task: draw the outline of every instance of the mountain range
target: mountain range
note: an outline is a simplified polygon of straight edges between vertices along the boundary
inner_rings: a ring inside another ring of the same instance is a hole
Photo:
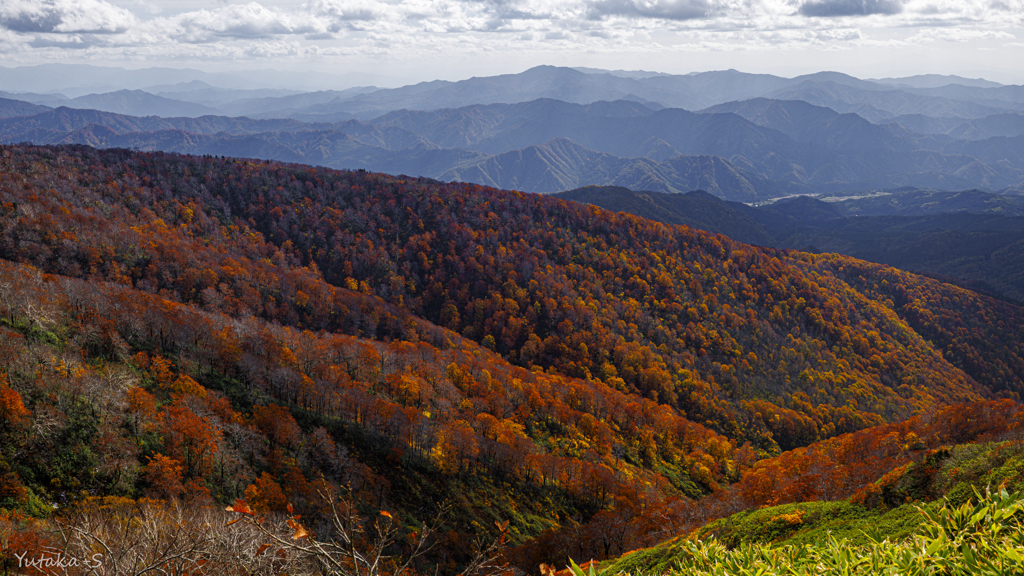
[[[521,73],[453,82],[437,81],[390,89],[363,87],[309,92],[270,87],[220,88],[213,77],[166,76],[168,82],[140,90],[149,75],[116,92],[65,97],[58,93],[36,94],[38,103],[0,98],[0,142],[71,144],[277,160],[355,170],[359,169],[545,193],[604,185],[603,191],[573,192],[567,197],[665,222],[711,230],[753,244],[849,254],[948,279],[1003,298],[1024,300],[1024,283],[1011,271],[1018,267],[1015,195],[1024,189],[1024,119],[1021,88],[956,77],[863,80],[830,71],[792,78],[727,71],[680,75],[542,66]],[[820,198],[785,200],[755,210],[728,203],[762,204],[803,194]],[[983,221],[962,212],[990,215]],[[694,196],[699,189],[716,198]]]
[[[137,116],[63,107],[48,111],[6,99],[0,133],[3,142],[74,143],[178,152],[264,158],[479,183],[534,192],[555,192],[592,184],[624,186],[636,190],[683,192],[700,188],[726,199],[752,202],[786,195],[907,186],[950,190],[980,188],[994,191],[1019,188],[1024,179],[1024,123],[1020,114],[1004,112],[975,120],[906,121],[920,133],[895,121],[875,125],[862,117],[801,101],[759,98],[718,104],[695,112],[634,100],[597,101],[581,104],[544,98],[509,104],[479,104],[432,110],[397,110],[366,120],[353,120],[308,122],[294,118],[258,119],[212,115],[184,117]],[[581,75],[586,79],[638,80],[566,70],[544,70],[526,72],[511,99],[542,94],[534,77]],[[482,78],[445,92],[453,104],[489,94],[513,80],[501,76],[484,83]],[[136,92],[118,93],[119,106],[166,110],[171,100]],[[291,110],[304,105],[320,106],[343,97],[331,92],[280,96]],[[418,85],[387,94],[432,94],[440,98],[436,87]],[[348,99],[375,99],[378,92],[351,91]],[[868,94],[888,94],[885,90],[856,89]],[[722,89],[711,76],[707,90]],[[776,80],[754,78],[755,83],[777,84]]]
[[[656,107],[673,107],[696,110],[727,102],[761,97],[786,100],[797,99],[845,112],[855,112],[873,121],[911,114],[939,117],[954,116],[976,118],[1005,111],[1022,111],[1023,89],[976,79],[931,76],[925,79],[863,80],[838,72],[822,72],[790,78],[728,70],[679,75],[619,72],[595,69],[540,66],[519,73],[452,81],[430,81],[396,88],[354,87],[349,83],[344,89],[310,92],[295,88],[302,85],[288,76],[288,84],[256,86],[253,78],[273,78],[272,74],[253,74],[247,78],[225,77],[185,70],[177,71],[157,69],[130,71],[92,67],[51,69],[0,69],[0,90],[19,89],[24,100],[55,101],[93,94],[101,104],[95,108],[115,112],[100,102],[105,94],[117,94],[118,90],[88,92],[85,86],[120,85],[122,90],[143,90],[155,95],[211,106],[228,115],[243,109],[245,114],[335,121],[353,118],[367,120],[396,109],[427,110],[464,107],[475,104],[514,103],[545,98],[583,104],[606,100],[633,100]],[[65,97],[55,81],[42,82],[39,78],[64,78]],[[302,92],[320,95],[312,99],[294,100]],[[47,86],[45,93],[30,92]]]

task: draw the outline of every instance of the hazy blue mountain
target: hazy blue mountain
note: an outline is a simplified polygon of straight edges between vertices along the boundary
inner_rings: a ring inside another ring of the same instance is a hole
[[[871,79],[873,82],[892,85],[899,87],[924,88],[938,88],[952,84],[957,85],[986,88],[1003,86],[1002,84],[979,78],[973,79],[952,75],[925,74],[906,77],[893,78]]]
[[[0,123],[0,142],[18,142],[20,135],[33,131],[57,135],[65,133],[93,124],[105,126],[120,134],[164,130],[180,130],[201,134],[213,134],[225,132],[235,135],[287,131],[303,131],[331,129],[334,125],[320,125],[308,124],[290,119],[258,120],[220,116],[204,116],[196,118],[162,118],[154,116],[141,117],[91,110],[61,107],[32,116],[3,119]]]
[[[792,86],[799,86],[808,83],[831,83],[869,91],[888,91],[892,88],[869,80],[865,80],[843,73],[831,71],[822,71],[803,75],[792,78],[789,83]]]
[[[217,110],[213,108],[194,103],[170,99],[139,90],[120,90],[115,92],[85,95],[73,99],[66,105],[75,108],[97,110],[119,114],[139,116],[194,117],[216,114]]]
[[[540,66],[519,73],[469,79],[455,82],[434,81],[387,89],[368,87],[287,95],[245,92],[254,87],[243,82],[234,93],[215,87],[214,76],[199,78],[177,73],[183,86],[176,88],[165,79],[156,91],[163,96],[218,108],[223,114],[259,117],[288,117],[313,122],[332,122],[372,118],[397,110],[434,110],[500,103],[511,104],[545,98],[581,104],[599,101],[630,100],[654,109],[667,107],[697,110],[727,102],[761,97],[800,99],[844,113],[855,113],[875,123],[905,114],[975,118],[1005,110],[1016,110],[1024,99],[1018,87],[946,85],[926,88],[927,82],[899,85],[863,80],[835,72],[823,72],[790,78],[761,74],[749,74],[733,70],[676,75],[637,71],[616,71]]]
[[[157,150],[193,154],[206,154],[271,159],[353,169],[358,168],[379,171],[436,177],[455,166],[484,157],[482,153],[456,149],[441,149],[415,134],[393,127],[379,127],[351,121],[341,126],[304,124],[294,120],[257,120],[211,116],[198,118],[140,118],[96,111],[60,108],[33,117],[0,119],[0,142],[30,141],[49,144],[86,144],[97,147],[128,147],[143,150]]]
[[[920,134],[943,135],[948,136],[953,139],[977,141],[1000,136],[1017,136],[1024,135],[1024,113],[1012,112],[1007,112],[974,119],[969,119],[956,117],[944,118],[936,118],[919,115],[907,115],[898,117],[886,122],[887,125],[899,125],[909,130]]]
[[[248,86],[250,81],[240,76],[225,74],[212,74],[193,69],[155,68],[147,68],[132,70],[122,68],[72,64],[46,64],[34,66],[26,66],[10,68],[0,67],[0,88],[39,92],[45,92],[75,87],[82,89],[94,88],[107,89],[112,87],[122,89],[140,89],[147,86],[202,80],[215,85],[226,83],[238,86]]]
[[[918,150],[940,150],[949,142],[949,138],[935,138],[935,133],[917,133],[900,125],[876,125],[858,115],[850,113],[841,114],[829,108],[817,106],[798,100],[778,100],[758,98],[745,101],[725,103],[705,109],[701,113],[734,113],[760,126],[778,130],[798,141],[823,146],[841,152],[848,152],[869,149],[913,151]]]
[[[210,154],[248,158],[271,159],[349,169],[363,169],[416,176],[437,176],[454,165],[473,161],[485,156],[479,153],[463,150],[441,149],[419,141],[406,149],[394,150],[364,142],[388,137],[380,134],[365,133],[358,137],[338,130],[296,132],[277,132],[258,134],[195,133],[176,129],[165,129],[147,132],[119,133],[105,126],[90,124],[57,136],[52,136],[44,142],[55,144],[85,144],[96,147],[125,147],[148,151],[156,150],[189,154]]]
[[[935,190],[905,189],[884,191],[881,193],[829,203],[844,216],[918,216],[948,213],[967,213],[1006,216],[1024,216],[1024,197],[1003,195],[977,190],[943,191]]]
[[[942,135],[969,120],[961,117],[942,117],[940,118],[927,116],[920,114],[909,114],[897,116],[881,123],[888,125],[899,125],[908,130],[921,134]]]
[[[463,109],[426,112],[394,112],[373,120],[373,124],[398,126],[419,133],[436,144],[447,147],[463,147],[492,154],[538,146],[559,138],[566,138],[588,149],[625,158],[646,158],[660,162],[677,155],[712,155],[743,163],[743,170],[762,174],[768,178],[800,183],[801,177],[795,172],[794,164],[810,164],[815,168],[831,159],[818,148],[799,144],[783,134],[760,127],[734,114],[698,114],[674,108],[653,111],[636,103],[623,101],[582,105],[544,99],[511,105],[472,106]]]
[[[50,108],[15,99],[0,98],[0,118],[9,118],[14,117],[29,116],[45,112]]]
[[[366,170],[413,176],[438,177],[451,167],[473,162],[485,156],[481,153],[460,149],[440,148],[424,141],[415,142],[407,148],[393,149],[373,144],[387,139],[387,135],[370,132],[355,135],[337,130],[310,133],[286,133],[268,134],[263,137],[273,144],[284,146],[303,157],[303,162],[337,168]]]
[[[561,137],[571,139],[586,147],[621,156],[641,156],[653,138],[659,139],[682,154],[710,154],[728,158],[740,154],[752,162],[760,162],[767,154],[770,147],[778,155],[791,158],[804,152],[789,138],[776,132],[764,129],[733,114],[706,115],[698,114],[677,108],[669,108],[633,117],[619,116],[599,116],[592,114],[548,113],[527,118],[512,129],[476,143],[475,148],[491,153],[533,145]]]
[[[946,150],[951,153],[967,155],[973,157],[995,169],[1005,165],[1018,166],[1024,165],[1024,136],[1016,136],[1010,137],[998,136],[983,140],[973,141],[957,141],[946,146]]]
[[[597,68],[583,67],[574,67],[571,69],[588,74],[608,74],[619,77],[637,79],[641,79],[658,76],[669,76],[672,74],[657,72],[638,70],[633,71],[619,70],[610,70]]]
[[[994,190],[1015,186],[1024,181],[1024,170],[1005,164],[988,164],[968,154],[949,154],[923,150],[907,152],[866,151],[858,155],[848,155],[815,171],[807,180],[807,187],[823,192],[837,192],[843,190],[866,190],[902,187],[906,186],[947,190],[981,187]]]
[[[145,91],[162,97],[180,101],[200,104],[214,108],[223,113],[223,106],[245,100],[250,100],[262,98],[278,98],[302,94],[300,91],[280,89],[252,89],[248,90],[223,88],[214,86],[200,80],[193,80],[192,82],[146,87]]]
[[[1007,109],[981,105],[967,101],[912,93],[904,90],[866,90],[859,87],[828,81],[809,81],[775,91],[764,96],[775,99],[800,100],[819,106],[827,107],[840,112],[854,112],[871,121],[876,122],[907,114],[919,114],[935,117],[955,116],[967,118],[979,118],[993,114],[1003,113]],[[866,106],[888,115],[888,117],[873,117]]]
[[[145,91],[155,94],[166,92],[170,92],[180,94],[191,94],[199,92],[204,92],[213,90],[229,92],[235,90],[215,86],[201,80],[193,80],[186,82],[179,82],[171,84],[160,84],[145,87]],[[278,94],[282,96],[287,94]]]
[[[840,114],[834,110],[797,100],[776,100],[764,98],[754,98],[749,100],[726,102],[699,111],[706,114],[727,113],[736,114],[760,126],[777,130],[796,140],[805,141],[813,139]]]
[[[780,131],[798,141],[811,143],[841,152],[851,152],[871,149],[908,151],[926,149],[939,150],[950,141],[945,138],[934,138],[932,134],[919,134],[900,126],[876,125],[853,113],[841,114],[829,108],[817,106],[798,100],[778,100],[759,98],[745,101],[720,104],[701,111],[703,113],[734,113],[758,125]]]
[[[701,189],[727,199],[746,201],[777,196],[786,192],[788,187],[747,172],[716,156],[677,156],[661,162],[645,158],[623,158],[589,149],[563,137],[546,143],[487,157],[445,172],[439,178],[449,181],[474,182],[503,188],[545,193],[596,184],[618,186],[662,192],[679,192]]]
[[[671,91],[648,86],[644,82],[655,78],[640,80],[607,74],[588,74],[569,68],[538,66],[521,73],[469,79],[456,82],[440,81],[424,82],[399,88],[379,90],[318,106],[307,112],[325,116],[340,113],[350,114],[362,119],[371,118],[390,111],[405,109],[416,110],[432,110],[482,104],[523,102],[544,98],[556,99],[572,103],[588,103],[601,100],[642,99],[663,104],[692,106],[692,102],[677,102],[683,97]]]
[[[42,94],[30,92],[14,92],[0,91],[0,97],[22,101],[51,108],[65,105],[71,100],[66,95],[58,93],[52,93]]]
[[[632,100],[576,104],[548,99],[512,104],[493,104],[432,111],[396,111],[368,121],[306,123],[293,119],[264,120],[210,115],[193,118],[141,117],[62,107],[33,116],[0,119],[0,141],[75,142],[114,146],[130,141],[132,147],[228,155],[255,155],[343,168],[363,168],[485,183],[534,191],[552,192],[590,184],[619,185],[668,193],[702,189],[714,194],[747,201],[798,192],[828,192],[909,186],[942,189],[1018,189],[1024,184],[1024,137],[996,137],[976,141],[958,140],[946,135],[921,135],[897,124],[875,125],[860,117],[801,102],[760,99],[718,105],[701,114],[675,108],[655,109]],[[299,104],[335,94],[285,96]],[[269,143],[266,148],[230,136],[250,136]],[[193,134],[226,137],[198,139],[181,133]],[[106,127],[116,138],[97,127]]]
[[[669,107],[696,110],[732,101],[764,97],[803,100],[844,113],[856,113],[874,123],[907,114],[975,118],[1017,107],[1022,100],[1013,87],[995,85],[987,87],[949,85],[936,88],[918,88],[863,80],[838,72],[823,72],[790,78],[761,74],[749,74],[733,70],[677,75],[539,66],[520,73],[450,82],[436,81],[389,89],[313,104],[307,109],[289,109],[294,118],[332,120],[352,117],[365,119],[394,110],[432,110],[463,107],[476,104],[515,103],[545,98],[583,104],[601,100],[630,100],[646,103],[650,108]]]
[[[1024,113],[1008,113],[988,116],[983,118],[964,121],[944,133],[956,139],[969,140],[981,140],[1001,136],[1017,136],[1024,135]]]
[[[1024,109],[1024,86],[1014,85],[991,87],[978,87],[954,84],[935,88],[903,88],[907,92],[917,94],[972,102],[981,105],[1018,111]]]
[[[271,118],[292,117],[296,115],[316,115],[319,106],[330,106],[344,101],[348,98],[380,90],[375,87],[357,87],[344,90],[327,90],[280,96],[247,97],[220,105],[225,114],[235,116],[246,116],[258,118]],[[344,113],[344,121],[355,117],[351,114]]]
[[[149,69],[135,70],[85,66],[49,65],[0,69],[0,89],[41,93],[61,89],[69,96],[143,89],[170,99],[217,108],[221,114],[261,117],[290,117],[316,123],[372,118],[396,110],[433,110],[483,104],[526,102],[542,98],[585,104],[597,101],[632,100],[653,109],[669,107],[697,110],[728,102],[756,98],[797,99],[845,113],[855,113],[874,123],[913,113],[936,117],[958,116],[971,119],[1005,111],[1024,111],[1024,87],[933,76],[871,81],[829,71],[790,78],[729,70],[677,75],[650,72],[538,66],[519,73],[452,81],[433,81],[393,88],[364,87],[345,90],[327,90],[307,95],[281,93],[334,82],[337,87],[371,84],[372,75],[304,74],[300,71],[250,71],[231,74],[209,74],[194,70]],[[126,108],[124,104],[117,108],[108,105],[102,109],[146,115],[164,113],[159,109]],[[20,98],[44,105],[60,105],[59,101],[45,102]]]
[[[791,84],[791,80],[776,76],[764,74],[748,74],[733,70],[704,72],[695,74],[647,78],[643,80],[644,84],[662,90],[686,96],[684,101],[666,102],[673,106],[694,110],[729,101],[746,99],[759,96],[772,91],[780,89]],[[685,104],[692,101],[690,106]]]
[[[675,108],[650,111],[627,102],[585,106],[547,100],[512,105],[493,105],[427,112],[399,111],[370,121],[374,124],[403,127],[442,147],[462,147],[494,155],[539,145],[564,137],[588,149],[624,158],[647,158],[660,163],[676,155],[712,155],[722,157],[745,172],[783,183],[783,187],[816,187],[824,192],[853,187],[869,188],[905,186],[963,188],[982,186],[997,189],[1024,182],[1024,160],[994,167],[974,156],[982,152],[980,145],[970,149],[952,145],[950,139],[917,134],[895,127],[874,125],[857,116],[799,103],[786,103],[758,100],[738,112],[762,119],[769,127],[759,126],[735,113],[698,114]]]
[[[445,109],[427,112],[404,110],[389,113],[370,121],[373,125],[401,127],[418,133],[441,146],[470,148],[492,153],[502,152],[548,141],[557,137],[576,137],[578,132],[602,133],[606,122],[615,122],[617,127],[656,112],[641,104],[631,101],[599,102],[583,105],[548,99],[540,99],[535,101],[512,104],[475,105],[456,109]]]
[[[270,69],[240,70],[230,73],[209,73],[198,70],[160,67],[132,69],[74,64],[45,64],[10,68],[0,66],[0,90],[35,92],[63,91],[72,96],[123,89],[143,89],[150,86],[164,85],[201,80],[211,85],[242,89],[283,88],[297,90],[345,89],[349,87],[374,84],[392,86],[397,84],[396,79],[373,73],[352,73],[336,74],[321,72],[311,73],[305,70],[274,70]]]
[[[790,79],[769,75],[744,73],[732,70],[683,75],[676,75],[539,66],[520,73],[469,79],[457,82],[433,81],[391,89],[384,89],[316,104],[305,110],[294,109],[291,114],[303,114],[305,118],[335,119],[344,113],[364,120],[394,110],[432,110],[463,107],[476,104],[515,103],[545,98],[583,104],[604,100],[632,100],[647,104],[652,108],[667,107],[698,109],[728,101],[753,98],[774,91],[808,82],[831,82],[866,89],[885,90],[885,86],[857,79],[841,73],[825,72]]]

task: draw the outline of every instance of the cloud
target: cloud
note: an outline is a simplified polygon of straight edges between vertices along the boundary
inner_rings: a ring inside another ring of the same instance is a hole
[[[1008,12],[1014,12],[1019,13],[1024,11],[1024,1],[1020,0],[989,0],[986,4],[986,8],[993,10]]]
[[[208,42],[219,38],[238,39],[267,39],[279,35],[316,33],[325,31],[313,23],[267,8],[255,2],[240,5],[230,5],[210,10],[201,10],[184,13],[170,18],[153,20],[152,24],[159,28],[169,27],[166,33],[177,40],[194,43]]]
[[[325,19],[336,27],[338,22],[357,21],[367,21],[379,19],[383,14],[379,3],[361,0],[314,0],[303,6],[302,10],[309,13],[313,17]]]
[[[890,15],[902,12],[904,0],[809,0],[800,6],[799,11],[802,15],[816,17],[864,16],[877,14]]]
[[[19,33],[83,33],[106,34],[124,32],[136,23],[134,15],[129,11],[101,0],[0,0],[0,26]]]
[[[599,19],[612,15],[680,20],[703,19],[711,16],[714,6],[707,0],[600,0],[590,4],[590,16],[594,19]]]
[[[630,54],[652,62],[666,54],[726,51],[738,53],[736,62],[721,60],[728,67],[742,67],[743,58],[758,52],[848,50],[893,48],[893,52],[928,43],[945,46],[949,41],[1008,44],[1024,26],[1024,0],[208,0],[201,10],[193,0],[0,0],[0,51],[8,62],[72,58],[134,62],[200,61],[357,62],[409,62],[505,59],[504,63],[576,63],[603,53],[620,62]],[[131,8],[137,16],[111,3]]]
[[[904,40],[908,43],[920,43],[940,41],[959,42],[968,42],[980,40],[992,40],[1013,39],[1014,35],[1004,31],[990,30],[981,30],[952,27],[922,30]]]

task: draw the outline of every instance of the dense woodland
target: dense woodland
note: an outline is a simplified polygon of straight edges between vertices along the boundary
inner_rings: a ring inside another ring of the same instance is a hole
[[[746,507],[812,499],[846,498],[924,450],[1012,433],[1021,420],[1018,403],[1024,382],[1024,309],[950,285],[835,254],[816,255],[748,246],[721,236],[556,199],[477,186],[257,161],[71,147],[0,147],[0,496],[6,537],[56,538],[39,526],[73,526],[100,508],[183,498],[219,509],[241,497],[261,512],[304,515],[312,525],[326,520],[318,490],[331,489],[353,500],[367,519],[387,510],[413,535],[443,500],[454,510],[417,569],[455,573],[473,556],[472,536],[508,531],[508,560],[532,573],[540,563],[620,554]]]

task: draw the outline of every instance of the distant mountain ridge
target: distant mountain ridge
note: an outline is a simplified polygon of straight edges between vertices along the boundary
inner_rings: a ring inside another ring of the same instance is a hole
[[[535,192],[553,192],[591,184],[679,193],[698,188],[723,198],[751,202],[784,195],[902,187],[1002,190],[1024,190],[1024,112],[1024,87],[949,83],[934,78],[911,80],[905,85],[863,80],[833,71],[788,78],[730,70],[678,75],[539,66],[520,73],[456,81],[432,81],[387,90],[368,87],[300,93],[222,89],[198,79],[153,87],[180,100],[133,89],[68,99],[60,95],[34,95],[40,101],[92,108],[75,112],[64,106],[52,111],[10,104],[0,125],[0,142],[74,143],[203,154],[247,156],[474,182]],[[220,110],[257,117],[215,115]]]
[[[908,186],[951,189],[981,187],[994,190],[1019,187],[1024,181],[1024,137],[994,137],[977,141],[957,140],[945,135],[922,135],[897,125],[874,125],[854,114],[843,114],[803,102],[760,99],[723,104],[698,113],[669,108],[655,110],[635,101],[597,102],[585,105],[542,99],[524,103],[479,105],[434,111],[398,111],[367,121],[307,123],[292,119],[258,120],[217,116],[190,118],[139,117],[61,107],[34,115],[0,119],[0,142],[81,143],[97,146],[264,158],[473,182],[534,192],[554,192],[592,184],[671,192],[703,189],[722,198],[750,202],[789,194]]]
[[[122,90],[113,93],[84,95],[70,100],[67,105],[77,108],[97,110],[135,116],[194,117],[217,114],[217,109],[196,103],[184,102],[159,96],[140,90]]]
[[[872,122],[890,119],[900,115],[915,113],[935,117],[957,116],[971,118],[978,118],[993,114],[997,114],[1013,108],[1009,106],[1000,108],[982,105],[975,102],[927,95],[892,89],[885,90],[869,89],[828,81],[822,82],[803,82],[796,86],[781,89],[766,95],[770,98],[789,100],[800,100],[813,104],[830,108],[842,113],[850,112],[855,113]]]
[[[518,189],[546,193],[592,184],[609,183],[613,186],[632,186],[655,189],[665,192],[681,192],[702,187],[720,196],[750,201],[782,195],[786,189],[768,180],[746,172],[717,156],[699,155],[677,155],[659,163],[646,158],[623,158],[587,149],[565,138],[558,138],[547,143],[484,158],[452,169],[442,174],[440,179],[450,181],[475,182],[506,189]]]
[[[953,84],[958,85],[987,88],[994,87],[999,87],[1003,85],[1001,84],[980,78],[974,79],[953,75],[926,74],[907,77],[874,79],[874,82],[917,88],[937,88]]]
[[[697,110],[727,102],[762,97],[804,100],[844,112],[854,112],[875,123],[908,114],[975,118],[1003,111],[1024,111],[1024,88],[957,77],[926,76],[865,81],[839,72],[821,72],[789,78],[727,70],[680,75],[641,71],[625,71],[539,66],[517,73],[452,81],[429,81],[395,88],[353,87],[351,80],[329,75],[316,76],[335,79],[343,89],[327,90],[318,98],[293,100],[297,94],[275,95],[266,92],[265,81],[184,70],[154,69],[135,71],[87,66],[87,74],[71,67],[50,67],[45,70],[68,79],[62,83],[29,81],[30,69],[0,69],[0,88],[45,92],[76,82],[82,85],[68,90],[71,96],[89,95],[106,100],[119,90],[148,90],[161,97],[213,107],[218,114],[288,117],[317,123],[353,119],[366,120],[397,109],[434,110],[481,104],[524,102],[547,98],[582,104],[605,100],[632,100],[656,107],[671,107]],[[292,83],[280,87],[294,92],[305,83],[296,73],[288,73]],[[36,103],[68,104],[43,94],[25,97]],[[223,96],[231,91],[216,88],[219,84],[238,88],[235,100]]]
[[[14,99],[0,98],[0,118],[7,118],[29,116],[49,111],[48,107],[37,105]]]

